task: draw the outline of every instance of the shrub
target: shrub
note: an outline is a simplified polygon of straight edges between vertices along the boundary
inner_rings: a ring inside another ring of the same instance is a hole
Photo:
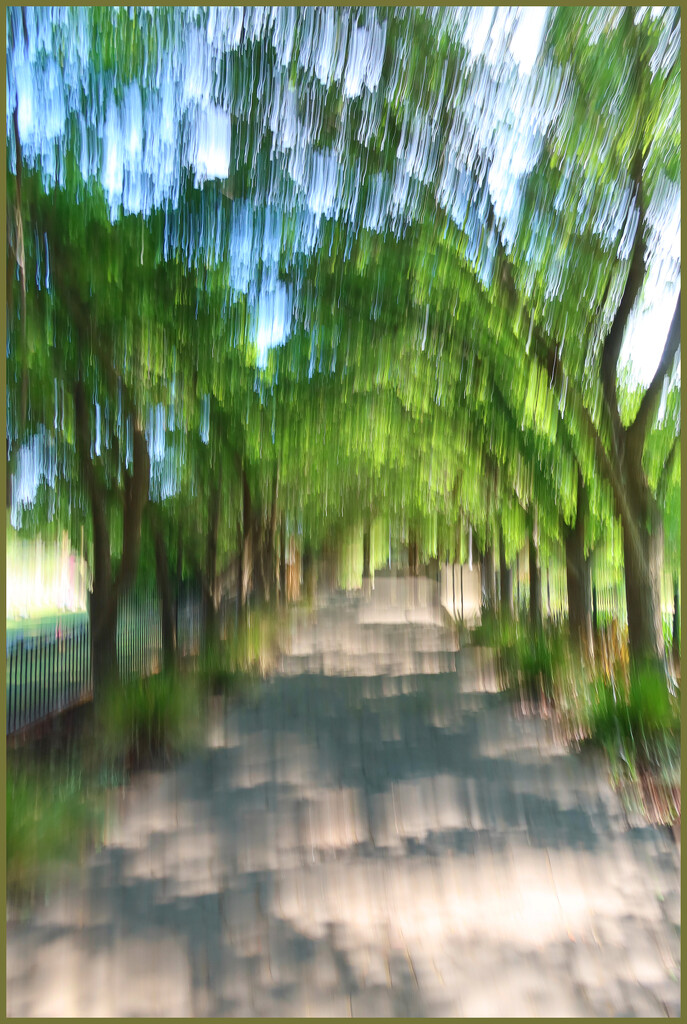
[[[554,661],[549,641],[542,633],[532,635],[525,634],[521,637],[516,647],[518,664],[520,675],[520,685],[526,696],[535,701],[542,697],[550,701],[553,696],[553,667]]]
[[[274,666],[282,639],[283,616],[264,607],[251,611],[236,627],[231,626],[225,637],[219,641],[212,650],[208,650],[203,658],[200,676],[206,686],[216,693],[236,692],[250,685],[258,676],[263,675]]]
[[[511,645],[517,637],[517,628],[516,621],[511,618],[502,618],[492,610],[483,610],[480,624],[471,631],[471,642],[476,645],[503,648]]]
[[[168,762],[171,758],[187,749],[198,739],[200,732],[200,710],[197,687],[193,678],[172,673],[171,672],[112,686],[104,696],[98,717],[104,752],[116,761],[123,760],[127,767],[133,768]]]
[[[542,702],[552,703],[557,699],[559,677],[561,673],[567,650],[562,630],[556,627],[533,633],[527,630],[518,633],[499,648],[499,658],[502,676],[502,685],[507,689],[517,689],[525,699],[535,704]]]
[[[629,686],[619,685],[604,678],[597,678],[590,689],[586,715],[589,737],[607,750],[616,775],[625,769],[631,778],[636,778],[640,770],[650,770],[672,781],[678,778],[680,723],[679,698],[671,696],[665,675],[659,666],[644,666],[631,669]]]

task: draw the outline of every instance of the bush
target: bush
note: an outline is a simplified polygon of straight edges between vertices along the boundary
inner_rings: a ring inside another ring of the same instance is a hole
[[[632,779],[636,778],[640,770],[656,772],[670,782],[679,780],[680,734],[679,697],[671,697],[666,678],[659,666],[644,666],[631,669],[629,686],[617,685],[603,678],[597,678],[590,689],[587,716],[588,731],[591,739],[606,749],[616,775],[623,771],[622,764]]]
[[[475,645],[502,648],[510,646],[517,637],[517,626],[515,620],[511,618],[502,618],[492,610],[483,610],[480,624],[471,631],[471,642]]]
[[[258,677],[269,671],[275,664],[281,640],[283,616],[264,607],[251,611],[236,627],[230,627],[226,636],[204,655],[199,674],[204,683],[215,693],[237,692],[250,685]]]
[[[112,686],[104,696],[98,717],[99,730],[102,737],[104,753],[115,761],[122,760],[129,769],[167,762],[193,745],[200,735],[200,709],[198,692],[193,678],[172,673],[162,674]]]
[[[553,703],[558,697],[558,679],[564,663],[566,651],[565,639],[560,628],[552,627],[533,633],[527,630],[515,634],[499,647],[499,660],[502,677],[502,684],[505,689],[517,689],[524,698],[536,705],[542,702]]]

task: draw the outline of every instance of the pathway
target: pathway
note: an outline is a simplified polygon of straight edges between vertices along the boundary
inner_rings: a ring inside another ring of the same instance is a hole
[[[679,1016],[680,936],[679,862],[673,841],[660,829],[628,829],[599,757],[571,755],[557,746],[546,723],[514,718],[507,696],[497,692],[488,658],[474,650],[457,652],[431,584],[384,580],[368,599],[336,596],[310,620],[300,616],[280,673],[253,702],[216,714],[207,750],[171,772],[145,774],[131,788],[106,845],[55,902],[25,922],[8,925],[8,1014],[23,1016],[538,1016]]]

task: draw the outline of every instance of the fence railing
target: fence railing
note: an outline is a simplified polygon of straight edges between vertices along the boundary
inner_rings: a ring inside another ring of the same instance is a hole
[[[180,584],[176,610],[177,653],[182,657],[194,656],[198,654],[202,644],[204,633],[204,612],[201,592],[198,586],[185,581]]]
[[[86,618],[77,625],[57,624],[34,634],[21,633],[8,636],[6,650],[6,735],[12,734],[90,698],[92,691],[90,624]],[[117,644],[118,671],[122,680],[155,674],[162,667],[162,623],[160,598],[155,587],[131,590],[121,595],[118,607]],[[183,656],[197,655],[201,649],[204,635],[203,605],[199,589],[192,584],[181,583],[176,607],[178,652]]]
[[[125,681],[135,676],[146,676],[154,674],[160,669],[162,657],[162,638],[161,603],[156,588],[152,587],[143,590],[129,590],[121,595],[118,606],[117,631],[117,659],[120,678]]]
[[[33,636],[21,635],[7,648],[6,690],[7,734],[13,733],[51,714],[78,703],[91,694],[90,631],[86,623],[62,632],[59,627]]]

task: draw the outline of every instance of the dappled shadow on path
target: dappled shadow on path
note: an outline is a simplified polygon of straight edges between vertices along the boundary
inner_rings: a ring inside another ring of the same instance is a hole
[[[105,847],[88,865],[77,884],[25,925],[12,925],[8,943],[8,1009],[13,1014],[229,1016],[652,1015],[679,1011],[679,876],[672,852],[658,832],[629,833],[597,759],[573,755],[558,748],[546,723],[514,719],[506,695],[495,692],[488,661],[475,651],[456,652],[452,634],[428,624],[421,654],[447,653],[457,660],[457,672],[278,676],[244,705],[215,709],[208,749],[173,771],[142,776],[128,794]],[[381,664],[414,647],[387,624],[377,632],[364,625],[370,654]],[[330,653],[337,633],[330,631],[320,646]]]

